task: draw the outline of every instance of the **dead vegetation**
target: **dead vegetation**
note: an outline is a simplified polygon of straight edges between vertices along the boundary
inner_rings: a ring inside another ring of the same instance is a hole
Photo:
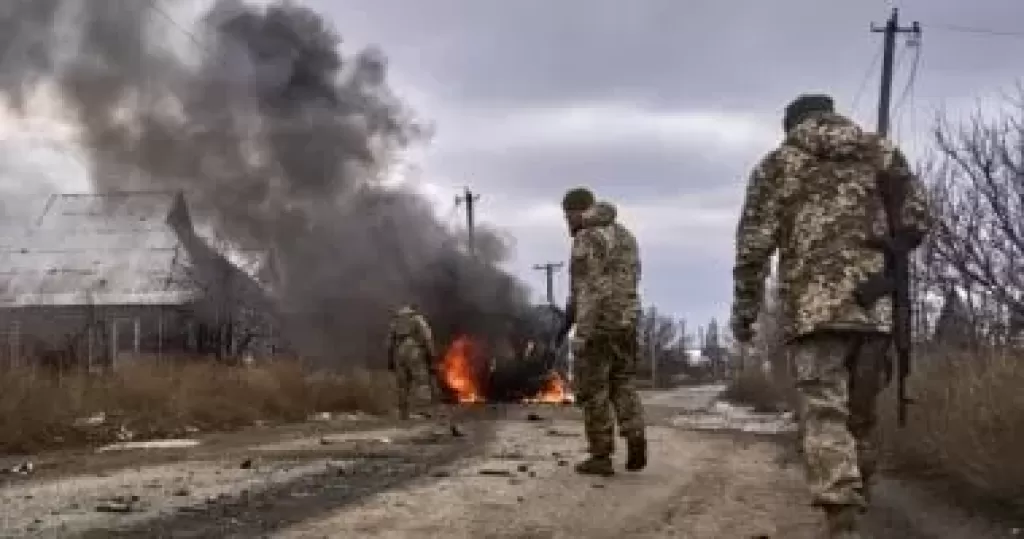
[[[1024,354],[1003,347],[968,351],[944,352],[921,351],[914,356],[915,368],[907,384],[916,402],[910,407],[907,425],[901,429],[896,426],[895,413],[894,382],[879,398],[879,436],[885,450],[885,464],[890,474],[926,480],[948,492],[956,492],[981,506],[999,507],[1024,516],[1024,461],[1019,457],[1024,444],[1024,391]],[[736,377],[721,396],[726,401],[754,407],[755,411],[775,412],[782,403],[795,404],[795,393],[790,376],[770,376],[761,369],[748,369]]]
[[[198,431],[225,430],[251,425],[258,421],[277,422],[302,421],[314,413],[358,411],[380,413],[390,409],[389,377],[364,371],[341,374],[311,374],[296,361],[280,361],[252,367],[236,367],[207,362],[168,362],[159,363],[142,362],[120,368],[116,372],[102,375],[70,374],[54,375],[43,371],[15,370],[0,374],[0,453],[19,453],[51,448],[96,444],[129,437],[138,438],[179,436]]]
[[[755,412],[764,413],[770,413],[779,411],[787,407],[790,401],[791,385],[774,379],[761,369],[755,369],[743,370],[728,384],[726,388],[718,397],[724,400],[736,404],[746,406],[751,406]]]
[[[953,491],[969,495],[988,504],[1001,504],[1024,514],[1024,461],[1019,457],[1024,439],[1024,354],[1003,349],[931,354],[918,359],[918,367],[908,386],[917,402],[911,406],[907,425],[902,429],[895,428],[893,395],[882,395],[882,435],[889,463],[895,472],[938,481],[954,487]]]

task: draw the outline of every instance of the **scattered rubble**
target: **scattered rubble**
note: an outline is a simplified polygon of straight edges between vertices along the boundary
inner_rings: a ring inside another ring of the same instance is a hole
[[[0,473],[8,474],[27,475],[32,474],[35,468],[33,462],[29,461],[23,462],[5,469],[0,469]]]
[[[133,495],[129,496],[118,496],[103,500],[95,507],[96,512],[115,513],[129,513],[141,510],[141,500],[139,496]]]
[[[79,418],[73,422],[73,426],[81,428],[82,427],[94,427],[102,425],[106,422],[107,416],[104,412],[100,412],[91,416]]]

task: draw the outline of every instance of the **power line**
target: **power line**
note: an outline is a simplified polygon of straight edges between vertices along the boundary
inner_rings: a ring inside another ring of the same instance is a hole
[[[876,52],[868,67],[864,73],[861,83],[855,93],[852,101],[850,110],[854,113],[856,113],[860,101],[867,87],[868,82],[873,79],[873,73],[878,64],[878,63],[882,56],[882,50],[880,47]]]
[[[926,24],[931,29],[941,30],[954,33],[972,34],[981,36],[1000,37],[1024,38],[1024,32],[1009,31],[992,29],[977,27],[971,27],[958,25],[936,24]]]
[[[907,110],[902,107],[909,97],[910,101],[911,117],[911,138],[915,132],[916,117],[913,103],[922,50],[920,41],[911,46],[915,49],[910,69],[905,86],[895,104],[894,109],[894,113],[896,116],[897,132],[902,127],[903,113]],[[899,137],[899,132],[896,136]]]

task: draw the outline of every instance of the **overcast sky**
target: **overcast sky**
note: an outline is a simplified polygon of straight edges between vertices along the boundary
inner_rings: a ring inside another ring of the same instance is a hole
[[[440,216],[460,218],[451,205],[464,184],[480,194],[478,219],[504,229],[515,241],[515,253],[509,267],[543,294],[543,273],[531,269],[534,263],[565,260],[569,242],[556,204],[567,187],[587,185],[619,205],[623,221],[635,231],[642,247],[644,301],[689,320],[692,328],[715,316],[724,322],[730,301],[734,229],[748,170],[780,138],[781,108],[800,91],[825,91],[834,95],[841,110],[874,127],[881,35],[869,32],[871,22],[883,23],[892,3],[879,0],[828,2],[814,0],[306,0],[329,15],[352,48],[377,43],[389,58],[393,84],[421,116],[436,123],[437,135],[420,162],[422,188],[436,200]],[[964,111],[980,99],[1011,88],[1020,73],[1024,31],[1013,24],[1024,19],[1024,2],[1017,0],[917,0],[897,2],[906,23],[919,19],[925,32],[914,90],[894,118],[894,134],[918,155],[931,118],[941,105]],[[58,149],[36,143],[0,146],[0,157],[8,160],[22,187],[26,176],[65,189],[86,189],[86,182],[46,176],[59,167],[38,165],[63,159],[70,171],[78,166]],[[900,42],[894,99],[902,95],[914,53]],[[568,281],[563,270],[556,281],[556,297],[562,302]],[[32,134],[0,133],[1,140]]]
[[[513,269],[543,294],[543,274],[530,268],[534,263],[565,260],[569,243],[556,205],[565,189],[583,183],[617,203],[642,244],[644,301],[690,320],[691,328],[713,316],[725,319],[730,301],[734,229],[749,168],[780,139],[781,108],[800,91],[825,91],[834,95],[841,109],[874,127],[879,65],[875,63],[854,110],[854,101],[881,46],[881,35],[869,32],[871,22],[883,23],[892,4],[884,1],[824,2],[817,0],[636,0],[314,0],[328,12],[353,46],[376,42],[389,55],[394,84],[421,114],[437,123],[437,135],[423,163],[423,176],[445,216],[450,215],[452,200],[464,184],[480,193],[479,219],[505,228],[517,241]],[[1024,37],[969,32],[962,28],[1024,33],[1012,21],[1024,21],[1024,3],[1019,0],[920,0],[896,2],[906,23],[919,19],[924,29],[918,75],[911,98],[905,99],[893,131],[917,154],[922,143],[910,144],[910,132],[924,132],[939,105],[968,109],[976,99],[1010,88],[1019,76]],[[902,94],[914,55],[901,42],[894,100]],[[557,280],[556,297],[564,297],[567,281],[564,271]]]

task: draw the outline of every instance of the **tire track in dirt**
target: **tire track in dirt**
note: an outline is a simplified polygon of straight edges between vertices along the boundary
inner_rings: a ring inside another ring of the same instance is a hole
[[[431,469],[448,464],[473,454],[486,444],[493,429],[485,422],[477,421],[460,427],[464,436],[441,442],[424,440],[392,446],[387,452],[364,454],[339,469],[328,468],[321,472],[304,475],[293,480],[272,485],[262,491],[244,491],[215,500],[205,506],[184,508],[167,515],[124,527],[88,530],[73,536],[78,539],[153,539],[170,538],[181,539],[230,538],[247,539],[266,536],[285,527],[316,518],[320,515],[357,502],[373,494],[400,487],[404,484],[427,475]]]

